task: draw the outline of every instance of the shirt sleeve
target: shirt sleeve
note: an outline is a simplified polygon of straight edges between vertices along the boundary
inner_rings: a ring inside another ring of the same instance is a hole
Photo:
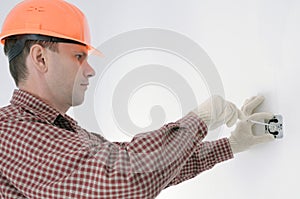
[[[76,133],[61,129],[40,120],[35,120],[31,118],[15,118],[11,120],[0,122],[0,172],[9,183],[22,193],[26,197],[35,199],[66,198],[152,198],[158,195],[160,191],[169,185],[178,183],[194,175],[203,168],[208,168],[211,164],[206,161],[213,158],[215,162],[226,158],[218,156],[218,143],[201,143],[207,132],[206,125],[194,115],[190,114],[174,123],[170,123],[157,130],[136,135],[131,142],[119,143],[112,143],[99,136],[96,140],[95,136],[78,127]]]
[[[183,167],[179,174],[172,180],[168,186],[168,187],[174,185],[178,184],[184,181],[192,178],[204,171],[210,169],[216,165],[216,164],[233,158],[233,154],[229,143],[228,138],[223,138],[218,140],[209,142],[202,142],[197,148],[194,153],[189,159]]]

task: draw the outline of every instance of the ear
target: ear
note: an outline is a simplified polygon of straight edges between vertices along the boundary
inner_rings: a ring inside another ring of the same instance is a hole
[[[34,44],[30,49],[29,56],[36,69],[42,73],[47,72],[48,68],[46,62],[46,53],[47,53],[46,49],[42,47],[42,46],[38,44]]]

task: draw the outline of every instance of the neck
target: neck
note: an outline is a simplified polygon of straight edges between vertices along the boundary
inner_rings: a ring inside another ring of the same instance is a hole
[[[53,108],[57,110],[60,114],[64,116],[70,107],[69,105],[61,103],[54,97],[55,96],[48,93],[50,92],[44,92],[46,91],[42,89],[38,89],[39,87],[40,86],[33,87],[35,88],[29,87],[27,87],[23,85],[20,85],[18,88],[21,90],[25,91],[40,99],[49,105]]]

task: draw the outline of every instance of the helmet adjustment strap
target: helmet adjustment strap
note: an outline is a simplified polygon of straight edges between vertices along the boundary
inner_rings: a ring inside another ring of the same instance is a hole
[[[76,41],[67,39],[59,38],[48,36],[41,35],[35,34],[29,34],[27,35],[19,35],[8,38],[6,39],[15,39],[17,40],[15,44],[13,46],[8,52],[8,58],[9,62],[13,60],[15,58],[20,54],[21,54],[25,46],[26,41],[30,41],[28,40],[35,41],[41,41],[52,42],[71,43],[75,44],[86,45]]]

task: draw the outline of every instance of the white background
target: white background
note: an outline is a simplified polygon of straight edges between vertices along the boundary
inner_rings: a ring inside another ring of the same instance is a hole
[[[262,109],[282,114],[284,119],[285,133],[284,139],[271,143],[254,147],[249,151],[239,154],[232,160],[220,164],[191,180],[165,190],[159,195],[160,199],[173,198],[195,198],[217,199],[221,198],[252,199],[266,199],[299,198],[300,163],[299,158],[300,148],[298,142],[300,136],[297,125],[300,98],[299,89],[300,80],[298,76],[300,64],[298,53],[300,49],[300,1],[292,0],[191,0],[184,1],[176,0],[123,0],[97,1],[69,0],[85,12],[91,28],[93,44],[98,46],[115,35],[135,29],[147,27],[155,27],[172,30],[185,35],[199,44],[207,53],[215,64],[223,82],[226,98],[234,102],[237,106],[241,106],[244,100],[252,95],[261,94],[267,97]],[[0,106],[8,104],[14,85],[8,71],[7,59],[2,53],[0,57]],[[15,0],[5,1],[1,0],[0,5],[0,19],[1,25],[9,10],[19,1]]]

